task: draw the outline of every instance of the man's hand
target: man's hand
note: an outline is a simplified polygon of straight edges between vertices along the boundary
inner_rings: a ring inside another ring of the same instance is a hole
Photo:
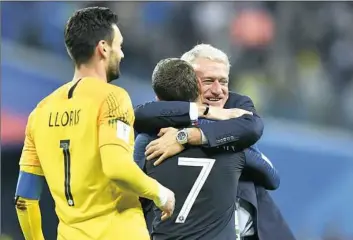
[[[216,120],[228,120],[233,118],[237,118],[242,116],[246,114],[253,115],[253,113],[242,109],[237,108],[229,109],[225,109],[217,107],[214,107],[210,106],[208,114],[205,116],[207,119]]]
[[[253,113],[249,111],[242,109],[238,108],[234,108],[232,109],[225,109],[223,110],[228,110],[230,118],[237,118],[247,114],[248,115],[253,115]]]
[[[165,128],[161,129],[158,135],[160,138],[157,139],[151,142],[147,145],[145,155],[147,160],[151,160],[156,158],[159,157],[154,164],[156,166],[158,165],[166,159],[179,153],[184,150],[184,146],[183,146],[177,142],[176,138],[178,130],[174,128],[170,127],[169,128]]]
[[[162,210],[161,220],[163,221],[171,217],[174,211],[175,205],[175,197],[173,192],[167,188],[162,185],[160,185],[160,195],[158,200],[154,202],[159,209]]]

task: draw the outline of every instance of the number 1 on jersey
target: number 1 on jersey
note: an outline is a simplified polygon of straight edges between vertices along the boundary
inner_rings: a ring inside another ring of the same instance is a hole
[[[64,180],[65,195],[67,202],[69,206],[74,206],[73,196],[72,196],[70,183],[71,177],[71,173],[70,169],[71,167],[71,163],[70,148],[69,150],[70,144],[70,140],[60,140],[60,148],[64,149],[63,150],[64,160],[65,182]]]
[[[177,215],[176,223],[183,223],[185,222],[190,211],[198,195],[202,188],[210,173],[215,162],[215,159],[199,158],[193,158],[181,157],[179,158],[178,159],[178,165],[183,166],[195,166],[202,167],[201,171],[197,178],[186,199],[182,207],[178,216]]]

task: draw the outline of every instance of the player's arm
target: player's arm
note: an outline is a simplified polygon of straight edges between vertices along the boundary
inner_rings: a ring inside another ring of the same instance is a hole
[[[219,109],[210,107],[208,112],[205,116],[207,106],[201,105],[194,103],[174,101],[162,102],[164,101],[151,102],[138,106],[135,110],[136,120],[134,126],[138,132],[153,133],[157,132],[162,128],[171,127],[178,128],[190,126],[198,117],[204,117],[216,120],[225,120],[196,128],[189,129],[189,143],[193,145],[202,145],[210,147],[216,147],[224,145],[228,145],[240,150],[249,147],[258,141],[262,135],[264,126],[262,121],[256,112],[252,100],[248,97],[242,96],[238,103],[237,108],[229,109]],[[253,114],[245,114],[248,112]]]
[[[155,133],[159,131],[159,129],[169,127],[174,127],[176,128],[189,126],[193,117],[193,116],[189,114],[196,114],[196,120],[198,115],[198,111],[196,103],[192,103],[179,101],[159,101],[155,102],[148,102],[142,105],[138,105],[135,109],[135,121],[134,126],[135,130],[139,133]]]
[[[145,155],[145,151],[146,147],[150,141],[154,139],[154,138],[147,134],[143,134],[138,134],[135,140],[134,151],[134,159],[141,169],[143,169],[146,173],[145,166],[146,159]],[[149,232],[151,233],[152,231],[152,223],[155,216],[154,214],[153,207],[154,205],[152,201],[148,199],[144,198],[140,198],[140,200],[144,215],[147,227]]]
[[[280,183],[280,177],[278,172],[269,159],[258,149],[256,145],[244,150],[245,156],[245,166],[247,169],[252,181],[254,181],[256,185],[262,186],[268,190],[275,190],[279,187]]]
[[[252,181],[268,190],[274,190],[278,188],[280,184],[280,177],[277,170],[273,165],[271,161],[260,151],[256,145],[254,145],[244,150],[246,161],[245,169]],[[199,119],[199,126],[201,126],[214,123],[216,121],[205,119]],[[224,151],[231,151],[238,152],[238,150],[232,147],[227,146],[223,146]]]
[[[155,138],[153,138],[149,135],[144,133],[139,133],[141,134],[138,134],[135,140],[134,149],[134,160],[141,169],[144,169],[146,159],[145,155],[145,151],[146,147],[150,141],[151,141]]]
[[[241,96],[241,98],[238,102],[237,108],[229,109],[210,109],[210,112],[205,117],[216,120],[225,120],[223,121],[216,121],[210,124],[200,125],[201,132],[203,137],[201,143],[211,147],[223,146],[225,145],[230,146],[239,151],[249,147],[257,142],[261,137],[263,132],[264,126],[262,121],[258,114],[256,113],[254,105],[251,99],[246,96]],[[190,144],[197,145],[200,143],[200,130],[198,133],[195,128],[191,133],[191,138],[196,142],[190,142]],[[218,119],[214,116],[222,116]],[[213,114],[212,110],[217,110]],[[210,117],[209,114],[214,115]]]
[[[245,169],[249,176],[252,181],[268,190],[274,190],[278,188],[280,183],[280,177],[277,170],[273,165],[271,161],[260,151],[256,145],[251,146],[251,147],[244,150],[246,161]],[[205,119],[199,119],[199,126],[201,126],[215,122],[211,120]],[[231,151],[238,152],[238,150],[232,147],[227,146],[223,146],[225,151]]]
[[[39,206],[39,201],[44,181],[44,177],[36,151],[34,143],[31,134],[31,123],[33,118],[34,112],[32,112],[27,123],[25,140],[20,161],[20,170],[15,197],[15,202],[16,210],[22,231],[26,240],[39,240],[44,239],[41,223],[41,214]]]
[[[102,104],[99,116],[99,143],[102,166],[103,170],[107,177],[116,182],[119,187],[125,190],[131,191],[142,197],[153,200],[156,204],[158,206],[164,205],[167,200],[169,191],[156,181],[145,174],[143,172],[133,160],[133,149],[134,133],[132,125],[134,120],[132,105],[129,95],[124,91],[117,91],[109,94]]]

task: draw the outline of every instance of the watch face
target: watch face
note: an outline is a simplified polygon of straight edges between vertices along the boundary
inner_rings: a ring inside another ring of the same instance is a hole
[[[179,139],[177,140],[184,141],[187,137],[187,135],[184,131],[180,131],[178,134],[177,138]]]
[[[177,137],[177,141],[181,144],[186,144],[187,142],[188,136],[186,131],[181,130],[181,131],[178,132]]]

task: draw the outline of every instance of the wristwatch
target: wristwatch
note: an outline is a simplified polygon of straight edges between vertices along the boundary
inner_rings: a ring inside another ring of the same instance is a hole
[[[188,143],[188,132],[186,128],[179,130],[177,133],[176,139],[179,144],[184,145],[187,143]]]

